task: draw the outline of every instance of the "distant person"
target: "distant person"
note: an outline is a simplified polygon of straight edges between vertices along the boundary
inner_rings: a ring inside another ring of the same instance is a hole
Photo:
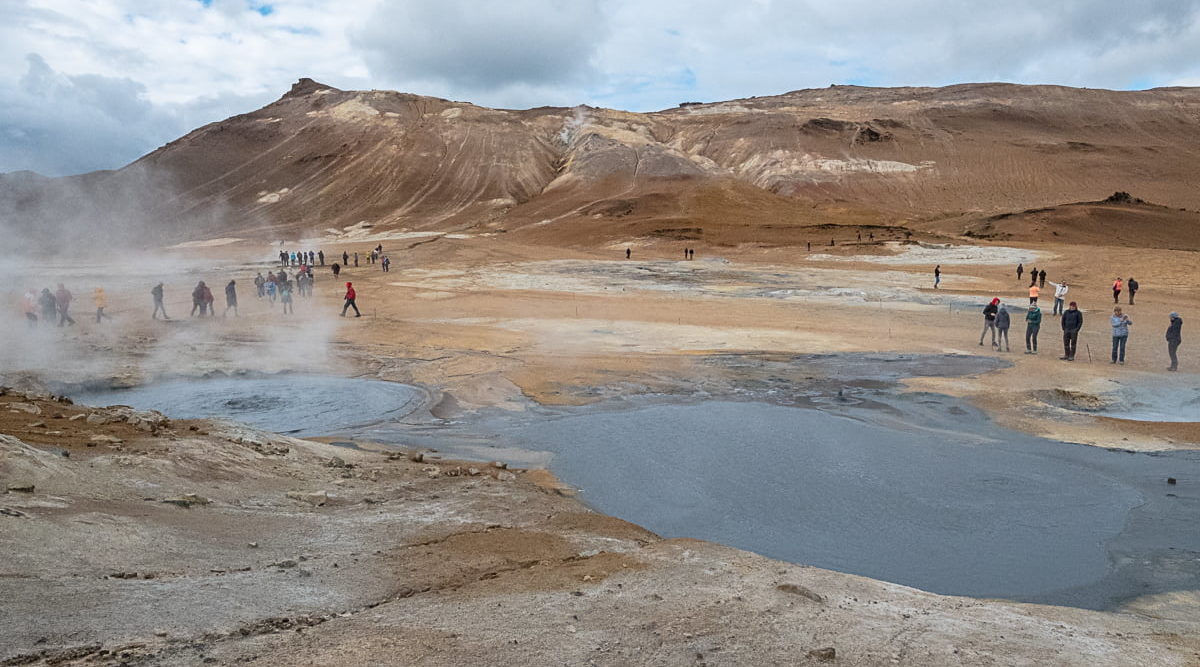
[[[1046,279],[1047,275],[1044,269],[1038,273],[1038,281],[1040,289],[1045,287]]]
[[[293,295],[293,288],[292,281],[285,281],[280,284],[280,300],[283,310],[283,314],[294,314]]]
[[[811,241],[807,242],[807,251],[810,252],[811,252]]]
[[[835,239],[832,239],[831,237],[830,243],[830,247],[834,247],[835,245]]]
[[[236,289],[236,285],[234,280],[230,280],[228,284],[225,287],[225,293],[226,307],[223,313],[223,317],[227,316],[228,311],[232,308],[237,318],[238,314],[238,307]]]
[[[1129,333],[1129,327],[1133,322],[1123,313],[1121,307],[1117,305],[1110,320],[1112,331],[1112,348],[1111,363],[1116,364],[1124,365],[1125,359],[1126,345]]]
[[[286,266],[288,263],[288,255],[286,251],[281,250],[279,254],[281,266]]]
[[[359,256],[358,252],[355,252],[353,257],[354,261],[354,265],[357,269],[359,266]]]
[[[1005,305],[1000,304],[996,316],[995,324],[998,335],[997,350],[1003,347],[1006,352],[1010,351],[1008,332],[1011,324],[1010,316]]]
[[[694,260],[695,256],[695,252],[694,248],[690,250],[690,259]]]
[[[1112,288],[1113,294],[1114,304],[1119,303],[1119,297],[1123,286],[1121,278],[1117,277],[1114,281]]]
[[[938,289],[940,282],[940,277],[941,273],[940,268],[940,264],[935,266],[934,273],[934,288]]]
[[[276,275],[276,282],[280,284],[284,282],[288,279],[286,271],[282,270]]]
[[[318,250],[317,255],[320,267],[325,265],[325,256],[323,250]]]
[[[1078,336],[1083,324],[1083,313],[1078,310],[1076,302],[1071,301],[1061,318],[1061,326],[1063,331],[1064,355],[1061,360],[1074,361],[1077,348]]]
[[[383,272],[390,272],[390,256],[383,256],[381,263]]]
[[[154,303],[154,310],[152,314],[152,319],[157,319],[158,312],[161,312],[165,321],[170,319],[165,311],[164,302],[164,287],[162,282],[159,282],[151,291]]]
[[[1052,315],[1061,315],[1064,307],[1065,296],[1068,294],[1069,288],[1065,281],[1062,283],[1049,283],[1055,287],[1053,310]]]
[[[22,300],[22,309],[30,328],[35,328],[38,321],[37,308],[38,310],[38,299],[34,289],[30,288],[25,293]]]
[[[862,238],[861,231],[860,231],[858,232],[857,233],[857,241],[860,242],[861,242]]]
[[[277,279],[270,279],[266,284],[266,292],[269,303],[272,307],[275,304],[278,292],[279,282]]]
[[[873,241],[874,240],[874,236],[873,232],[870,232],[869,235],[869,241]]]
[[[55,296],[48,288],[44,288],[41,293],[39,300],[43,324],[48,326],[55,322],[57,318],[57,302]]]
[[[685,260],[689,259],[690,255],[690,252],[688,248],[685,248],[684,251]]]
[[[1030,272],[1031,279],[1032,281],[1036,281],[1038,271],[1036,267],[1034,267]]]
[[[345,316],[348,308],[353,308],[356,314],[355,317],[362,317],[356,304],[356,293],[351,282],[347,282],[346,287],[345,300],[343,309],[341,316]]]
[[[202,300],[203,306],[201,310],[201,315],[202,317],[206,315],[210,317],[215,316],[214,296],[211,290],[206,284],[202,282]]]
[[[1042,313],[1037,305],[1034,304],[1029,306],[1026,316],[1026,354],[1037,354],[1038,340],[1038,335],[1042,318]]]
[[[190,317],[195,317],[198,311],[201,317],[203,317],[205,310],[204,293],[205,285],[204,281],[199,281],[192,291],[193,307],[190,314]]]
[[[69,308],[73,297],[70,291],[66,289],[63,283],[58,283],[57,289],[55,296],[59,318],[58,326],[64,326],[64,323],[73,327],[76,323],[69,313]]]
[[[103,319],[107,319],[112,320],[111,316],[107,315],[104,311],[107,306],[107,298],[103,287],[96,287],[93,291],[93,301],[96,308],[96,323],[101,323]]]
[[[331,269],[334,276],[336,278],[339,276],[341,267],[336,261],[331,265]]]
[[[984,338],[990,329],[992,338],[991,344],[993,348],[997,346],[995,321],[998,310],[998,306],[1000,302],[1000,298],[995,298],[983,309],[984,323],[980,338],[979,345],[982,346]]]
[[[348,266],[349,264],[349,256],[348,252],[344,251],[342,257],[342,265],[344,266]]]
[[[1134,305],[1134,301],[1136,293],[1139,287],[1138,282],[1132,277],[1130,277],[1127,282],[1127,287],[1129,294],[1129,305]]]
[[[1168,346],[1168,353],[1171,363],[1167,370],[1173,372],[1178,370],[1178,364],[1177,351],[1182,341],[1181,336],[1182,320],[1177,312],[1171,312],[1169,326],[1166,333],[1166,339]]]
[[[1024,271],[1023,263],[1019,263],[1016,270],[1016,274],[1019,281],[1020,280]]]
[[[1037,305],[1040,294],[1040,288],[1035,284],[1031,284],[1029,288],[1029,305]]]
[[[266,280],[259,271],[254,279],[254,283],[256,291],[256,298],[260,299],[265,296],[265,286]]]
[[[626,259],[630,259],[631,257],[631,248],[627,247],[625,251]]]

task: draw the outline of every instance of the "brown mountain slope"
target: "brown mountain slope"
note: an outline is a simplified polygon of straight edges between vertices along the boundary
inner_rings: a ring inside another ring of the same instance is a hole
[[[695,236],[692,227],[729,242],[799,240],[797,233],[776,234],[770,230],[833,223],[903,224],[911,221],[993,214],[1098,198],[1122,189],[1172,207],[1200,208],[1200,191],[1193,186],[1200,166],[1200,89],[1178,88],[1128,92],[999,84],[883,89],[841,86],[640,114],[588,107],[493,110],[458,102],[385,91],[342,91],[305,79],[279,100],[259,110],[197,129],[120,170],[60,179],[0,175],[0,215],[27,237],[69,246],[60,233],[84,223],[104,229],[104,238],[147,245],[183,239],[222,236],[293,238],[369,225],[371,230],[500,230],[520,233],[537,242],[594,244],[646,235]]]

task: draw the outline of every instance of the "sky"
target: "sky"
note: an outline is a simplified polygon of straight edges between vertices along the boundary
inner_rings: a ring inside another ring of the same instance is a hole
[[[643,112],[691,101],[713,101],[840,84],[889,86],[1001,81],[1121,89],[1200,84],[1200,0],[788,0],[31,0],[0,0],[0,173],[25,169],[52,176],[118,168],[203,124],[258,108],[278,98],[301,76],[344,89],[392,89],[506,108],[589,104]]]

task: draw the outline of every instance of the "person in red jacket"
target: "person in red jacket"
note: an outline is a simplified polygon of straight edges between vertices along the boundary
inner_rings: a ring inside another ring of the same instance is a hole
[[[341,316],[345,316],[348,309],[352,307],[356,313],[355,317],[362,317],[356,304],[356,293],[351,282],[347,282],[346,287],[345,302]]]

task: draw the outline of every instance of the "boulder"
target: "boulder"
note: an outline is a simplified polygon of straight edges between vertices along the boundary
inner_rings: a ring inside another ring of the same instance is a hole
[[[176,497],[164,499],[160,502],[172,504],[182,507],[189,508],[194,505],[206,505],[212,502],[208,499],[195,493],[191,493]]]
[[[321,491],[313,492],[291,491],[286,494],[287,498],[310,504],[314,506],[321,506],[327,503],[329,499],[328,493],[323,490]]]

